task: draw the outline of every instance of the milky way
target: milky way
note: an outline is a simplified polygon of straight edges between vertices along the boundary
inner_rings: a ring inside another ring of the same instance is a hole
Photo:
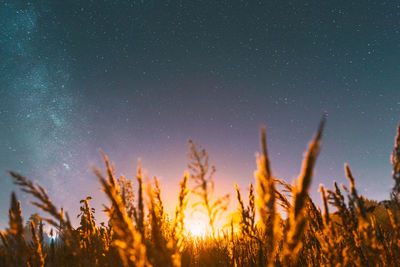
[[[319,1],[258,1],[114,1],[1,1],[0,6],[0,168],[18,171],[44,185],[56,203],[75,213],[80,199],[90,195],[96,199],[95,208],[105,200],[98,191],[99,186],[90,169],[90,163],[101,165],[98,149],[103,149],[116,164],[117,173],[133,177],[139,156],[149,176],[158,175],[165,188],[165,197],[174,205],[177,184],[186,168],[187,140],[192,139],[207,148],[217,168],[217,186],[223,191],[232,191],[234,181],[244,190],[253,179],[260,124],[266,125],[273,169],[276,176],[292,181],[300,169],[302,156],[323,112],[328,112],[328,123],[311,193],[318,203],[318,183],[330,187],[334,179],[345,184],[343,165],[347,161],[353,170],[359,190],[370,198],[381,199],[387,197],[392,184],[389,158],[400,113],[400,5],[395,1],[336,1],[330,4]],[[4,171],[0,176],[0,226],[7,224],[7,211],[10,192],[16,189]],[[34,211],[20,192],[25,216]]]
[[[0,11],[2,29],[1,36],[1,57],[2,78],[1,99],[2,151],[0,158],[3,169],[14,169],[34,176],[47,186],[50,191],[57,192],[62,182],[59,177],[71,169],[71,163],[77,155],[76,146],[79,130],[74,127],[74,122],[77,116],[73,113],[79,101],[75,99],[70,87],[69,63],[65,58],[67,53],[57,46],[49,53],[52,44],[47,42],[48,29],[40,29],[41,17],[36,7],[32,4],[21,4],[13,1],[2,5]],[[2,187],[1,201],[7,202],[8,196],[7,189]],[[8,182],[3,172],[2,179],[2,184],[8,185]]]

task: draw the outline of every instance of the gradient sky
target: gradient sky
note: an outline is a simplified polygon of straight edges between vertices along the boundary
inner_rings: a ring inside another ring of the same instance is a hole
[[[328,120],[311,192],[312,197],[319,203],[318,185],[322,183],[331,189],[333,180],[347,184],[342,166],[346,161],[352,169],[360,192],[370,198],[380,200],[388,197],[392,183],[390,158],[396,127],[400,119],[400,4],[396,1],[175,1],[36,1],[2,0],[0,4],[0,148],[0,227],[7,225],[10,192],[17,189],[3,169],[13,170],[41,183],[58,206],[64,206],[74,218],[78,211],[79,200],[91,194],[99,215],[102,203],[107,203],[91,170],[90,163],[103,167],[98,151],[102,148],[116,165],[116,173],[133,178],[139,156],[149,177],[157,174],[162,184],[163,194],[170,206],[176,205],[177,185],[186,168],[188,151],[187,140],[192,139],[206,147],[217,170],[215,178],[219,192],[232,192],[235,181],[244,191],[254,179],[255,152],[259,150],[259,127],[266,124],[273,174],[292,182],[299,172],[303,154],[323,112],[328,112]],[[25,218],[37,210],[27,204],[29,197],[19,192]]]

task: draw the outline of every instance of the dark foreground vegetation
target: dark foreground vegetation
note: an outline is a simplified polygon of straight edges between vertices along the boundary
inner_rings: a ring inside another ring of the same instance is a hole
[[[11,194],[11,203],[9,211],[9,227],[0,234],[0,266],[161,266],[400,266],[400,124],[398,130],[392,157],[394,186],[389,199],[381,202],[371,201],[360,195],[356,190],[355,181],[349,166],[345,165],[345,171],[350,186],[334,184],[332,190],[319,186],[323,202],[322,210],[314,204],[308,193],[316,160],[319,152],[325,119],[323,119],[304,156],[302,169],[295,183],[291,184],[276,178],[272,173],[267,151],[265,130],[261,129],[261,153],[257,158],[258,168],[255,174],[256,186],[250,185],[248,199],[244,201],[240,191],[236,185],[237,208],[240,219],[238,224],[232,222],[230,228],[216,229],[216,219],[227,207],[227,196],[219,197],[213,195],[213,175],[215,168],[209,164],[207,152],[190,142],[189,170],[182,179],[175,213],[169,216],[165,213],[160,187],[156,178],[152,184],[144,184],[140,166],[137,173],[136,183],[123,177],[115,178],[113,167],[105,156],[106,173],[93,169],[110,203],[106,210],[109,219],[107,224],[95,224],[94,210],[89,205],[90,197],[83,199],[81,203],[79,228],[73,227],[67,214],[55,206],[41,186],[14,172],[10,172],[15,184],[35,200],[31,202],[45,213],[47,217],[32,216],[25,227],[21,214],[21,207],[14,193]],[[209,235],[201,238],[188,236],[185,228],[184,219],[189,196],[198,199],[196,206],[201,207],[209,219]],[[44,224],[53,229],[47,241],[43,228]],[[281,217],[278,208],[286,214]]]

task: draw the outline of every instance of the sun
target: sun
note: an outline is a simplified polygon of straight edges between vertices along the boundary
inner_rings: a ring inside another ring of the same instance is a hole
[[[207,222],[206,222],[202,220],[198,220],[190,218],[189,217],[186,221],[185,219],[185,227],[188,234],[194,237],[202,237],[206,236],[207,232]]]

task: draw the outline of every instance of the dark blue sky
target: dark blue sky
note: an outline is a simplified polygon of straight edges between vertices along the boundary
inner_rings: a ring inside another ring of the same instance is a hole
[[[101,164],[98,148],[102,148],[116,164],[117,173],[133,177],[139,156],[149,176],[159,175],[169,205],[175,205],[177,185],[187,165],[187,139],[193,139],[207,149],[217,169],[215,178],[220,191],[233,192],[233,183],[237,181],[243,190],[253,178],[260,125],[266,125],[274,175],[291,182],[299,172],[302,156],[323,112],[328,112],[328,121],[311,193],[319,204],[318,184],[322,183],[331,188],[333,180],[345,183],[343,165],[346,161],[353,170],[359,190],[368,197],[380,200],[388,196],[392,184],[390,158],[397,123],[400,119],[400,4],[395,1],[279,1],[33,1],[5,1],[0,2],[0,168],[18,171],[45,186],[56,203],[63,206],[75,216],[80,199],[92,194],[98,209],[104,200],[89,163]],[[7,223],[9,197],[12,190],[16,190],[7,174],[2,171],[0,178],[0,227]],[[28,206],[26,196],[18,192],[26,217],[35,210]]]

